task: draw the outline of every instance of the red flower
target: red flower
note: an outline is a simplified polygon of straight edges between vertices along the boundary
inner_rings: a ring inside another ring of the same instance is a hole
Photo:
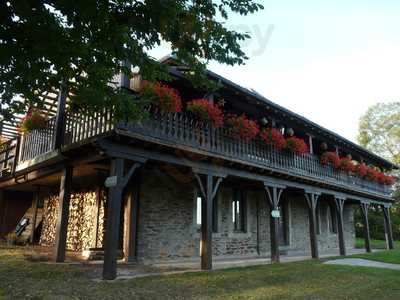
[[[379,171],[375,170],[377,169],[371,167],[367,167],[366,179],[373,181],[378,181],[379,173]]]
[[[283,148],[285,144],[285,140],[282,134],[278,129],[274,128],[269,128],[267,129],[263,129],[260,134],[260,136],[264,142],[268,145],[270,145],[274,146],[279,150]]]
[[[179,94],[176,90],[165,85],[159,82],[153,83],[147,81],[143,81],[140,93],[141,96],[146,99],[149,99],[152,104],[159,109],[164,112],[181,112],[182,108],[182,102],[181,98]]]
[[[334,168],[338,168],[340,165],[340,159],[336,152],[330,151],[326,152],[324,152],[321,156],[321,162],[324,166],[325,165],[331,164]]]
[[[43,129],[46,125],[46,119],[41,113],[41,112],[35,109],[30,108],[25,116],[18,125],[17,127],[19,131],[24,133],[28,133],[34,130],[41,129]]]
[[[362,178],[364,178],[367,174],[368,167],[367,167],[365,163],[361,163],[355,167],[355,172]]]
[[[349,172],[354,172],[355,168],[355,166],[352,161],[349,157],[344,157],[340,159],[340,163],[339,167],[344,171]]]
[[[196,99],[191,101],[187,105],[187,110],[189,111],[202,121],[211,123],[215,127],[221,127],[223,124],[223,113],[221,109],[216,105],[206,99]]]
[[[226,123],[228,125],[230,134],[233,138],[239,139],[243,139],[247,141],[251,141],[252,140],[258,135],[259,131],[260,131],[259,126],[255,121],[249,120],[245,114],[241,114],[243,115],[239,116],[232,115],[227,118]]]
[[[291,138],[287,138],[285,144],[284,149],[288,150],[293,153],[300,155],[304,154],[309,153],[309,150],[307,144],[302,139],[295,137],[289,137]]]
[[[382,182],[386,185],[389,185],[390,186],[395,184],[396,180],[396,178],[392,176],[389,176],[385,175],[384,180],[384,182]]]

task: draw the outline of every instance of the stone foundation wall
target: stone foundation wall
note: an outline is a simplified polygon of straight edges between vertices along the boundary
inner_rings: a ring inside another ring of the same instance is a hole
[[[80,191],[72,192],[69,213],[69,219],[67,237],[67,250],[82,251],[96,246],[96,231],[98,229],[97,242],[97,246],[102,248],[103,242],[104,220],[104,212],[106,195],[103,190],[101,193],[100,204],[98,207],[97,198],[97,193],[93,190]],[[50,195],[45,198],[44,203],[43,225],[40,240],[40,245],[53,246],[55,242],[55,238],[59,204],[58,195]],[[97,211],[99,211],[99,226],[96,230],[97,217]]]
[[[200,226],[196,224],[196,183],[180,182],[176,176],[171,176],[158,169],[145,169],[143,179],[141,193],[138,246],[138,259],[143,260],[159,260],[198,257],[200,252]],[[216,199],[218,203],[218,231],[213,234],[213,256],[242,256],[269,255],[270,251],[269,217],[270,211],[264,199],[263,191],[247,191],[247,232],[234,232],[232,220],[232,195],[233,191],[231,187],[222,185]],[[309,226],[307,206],[303,196],[289,194],[284,196],[288,200],[289,244],[285,248],[290,251],[310,252]],[[327,203],[321,200],[320,209],[320,233],[318,237],[319,248],[321,253],[333,251],[338,248],[338,240],[337,233],[333,233],[328,227]],[[353,210],[351,206],[345,206],[344,214],[346,247],[350,248],[354,247],[355,237],[353,215]]]
[[[193,182],[188,181],[187,177],[174,174],[163,169],[147,166],[143,171],[140,198],[138,237],[138,259],[142,261],[152,261],[185,258],[195,258],[200,256],[200,227],[196,221],[196,207],[197,185]],[[232,217],[232,199],[233,191],[232,187],[222,184],[216,199],[218,203],[218,231],[213,234],[213,256],[241,256],[270,255],[270,235],[269,231],[270,211],[264,196],[264,191],[247,191],[246,210],[246,232],[234,232]],[[72,195],[67,240],[67,248],[71,250],[80,251],[95,247],[96,243],[97,201],[95,189],[75,191]],[[290,251],[310,252],[309,227],[308,213],[304,196],[292,194],[285,191],[283,195],[284,201],[288,201],[288,245],[282,247]],[[49,195],[44,202],[44,218],[43,227],[40,243],[44,245],[53,245],[55,233],[58,205],[58,197],[54,195]],[[329,227],[327,207],[327,201],[321,201],[319,205],[320,215],[320,232],[318,239],[320,253],[331,251],[338,248],[338,240],[337,233],[333,233]],[[351,206],[345,206],[344,215],[346,247],[353,248],[355,241],[355,235],[353,215],[353,210]],[[97,247],[103,247],[103,236],[106,193],[103,191],[100,198],[99,225],[97,241]]]

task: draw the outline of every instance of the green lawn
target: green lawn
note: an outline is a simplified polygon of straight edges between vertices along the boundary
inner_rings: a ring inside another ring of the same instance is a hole
[[[86,271],[75,266],[56,265],[27,261],[22,248],[0,248],[0,299],[143,299],[378,299],[400,299],[400,271],[355,267],[325,265],[318,261],[310,261],[231,269],[222,271],[191,273],[176,275],[143,278],[112,282],[95,282],[89,279]],[[393,260],[396,256],[400,264],[400,251],[393,251]],[[368,254],[369,257],[382,256],[385,252]]]
[[[371,240],[371,247],[374,249],[386,249],[386,241],[384,240]],[[365,242],[363,238],[357,238],[356,241],[356,248],[364,248],[365,246]],[[400,241],[395,241],[395,246],[397,246],[396,248],[400,247]]]

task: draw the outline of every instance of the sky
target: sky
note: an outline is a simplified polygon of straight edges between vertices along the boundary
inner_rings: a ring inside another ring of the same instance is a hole
[[[241,46],[249,58],[245,65],[230,67],[213,62],[209,64],[209,69],[245,87],[253,89],[267,98],[351,140],[356,141],[359,119],[371,105],[381,102],[400,101],[400,86],[399,82],[400,62],[400,1],[380,0],[351,0],[321,1],[311,0],[297,1],[291,0],[269,1],[257,0],[266,8],[262,11],[246,17],[232,15],[227,25],[232,29],[249,32],[252,38]],[[160,57],[169,53],[168,47],[165,45],[153,51],[152,56]]]

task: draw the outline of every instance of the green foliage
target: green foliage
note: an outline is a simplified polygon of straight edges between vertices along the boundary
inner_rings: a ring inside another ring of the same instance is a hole
[[[390,103],[380,103],[370,107],[366,113],[360,118],[358,141],[361,145],[374,152],[392,161],[397,164],[400,164],[400,102],[394,102]]]
[[[151,81],[169,78],[166,67],[158,63],[148,55],[148,51],[159,45],[163,41],[168,42],[176,59],[185,63],[192,70],[186,74],[197,85],[208,84],[204,72],[207,61],[213,60],[230,65],[243,64],[247,57],[240,47],[239,42],[247,39],[249,35],[226,29],[225,21],[231,13],[238,13],[244,16],[262,9],[262,5],[250,0],[226,0],[220,1],[200,0],[196,1],[182,0],[160,0],[130,1],[126,0],[44,1],[10,0],[0,2],[0,92],[1,96],[0,115],[9,118],[13,113],[26,111],[30,106],[39,107],[43,104],[37,95],[59,87],[62,82],[74,95],[72,100],[80,107],[86,107],[95,110],[101,107],[111,107],[115,104],[120,104],[129,111],[122,112],[118,107],[116,114],[126,116],[137,111],[139,104],[128,104],[120,92],[111,87],[115,74],[123,73],[130,76],[131,72],[130,68],[123,66],[122,62],[129,61],[138,66],[143,77]]]
[[[370,206],[368,216],[369,222],[371,239],[381,240],[385,240],[384,219],[382,210],[374,206]],[[400,213],[399,208],[397,204],[392,207],[391,212],[391,217],[393,236],[394,240],[400,240]],[[355,222],[356,236],[360,238],[364,238],[363,216],[360,208],[355,211]]]
[[[360,120],[359,127],[358,142],[363,146],[375,153],[384,157],[396,164],[400,165],[400,102],[394,102],[390,103],[380,103],[370,107]],[[371,237],[377,239],[384,239],[383,213],[373,209],[369,214]],[[400,205],[398,201],[392,208],[392,224],[394,239],[400,239]],[[396,182],[394,194],[395,199],[400,200],[400,183]],[[359,211],[355,216],[356,223],[362,224],[362,216]],[[358,226],[356,229],[357,236],[363,237],[362,227]],[[399,176],[399,171],[392,171],[392,175]]]

